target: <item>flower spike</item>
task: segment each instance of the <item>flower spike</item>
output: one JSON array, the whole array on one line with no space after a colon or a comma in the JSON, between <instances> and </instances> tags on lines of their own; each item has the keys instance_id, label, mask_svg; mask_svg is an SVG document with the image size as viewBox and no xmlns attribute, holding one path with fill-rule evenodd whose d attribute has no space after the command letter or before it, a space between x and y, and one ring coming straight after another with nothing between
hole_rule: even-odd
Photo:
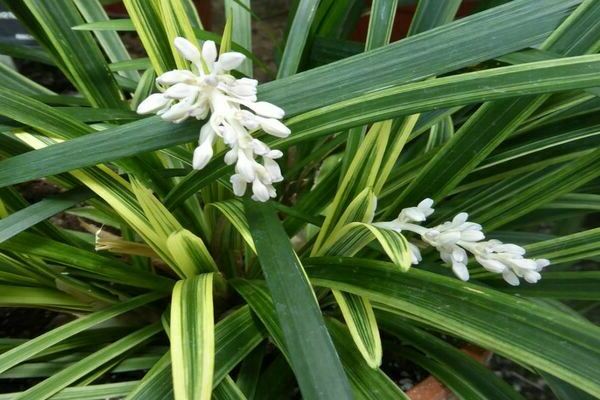
<instances>
[{"instance_id":1,"label":"flower spike","mask_svg":"<svg viewBox=\"0 0 600 400\"><path fill-rule=\"evenodd\" d=\"M263 202L277 195L272 184L283 180L279 166L275 160L283 155L280 151L271 149L263 142L251 136L251 132L260 128L270 135L280 138L286 138L292 132L280 121L285 115L284 109L264 101L257 102L257 81L249 78L237 79L228 72L238 67L246 58L242 53L229 52L219 55L214 41L205 41L201 49L186 39L179 37L174 40L175 47L184 58L194 64L190 70L174 70L166 72L155 80L161 92L149 96L136 108L139 114L158 114L162 119L178 124L189 118L204 119L211 115L201 130L198 145L193 154L192 167L197 170L203 169L213 157L213 146L215 141L220 139L230 148L225 157L226 164L235 164L235 174L231 178L234 194L241 197L246 191L246 185L251 184L254 200ZM262 157L262 163L256 161L257 157Z\"/></svg>"},{"instance_id":2,"label":"flower spike","mask_svg":"<svg viewBox=\"0 0 600 400\"><path fill-rule=\"evenodd\" d=\"M378 227L399 232L404 231L411 231L420 235L423 242L435 248L440 254L440 258L451 266L453 273L460 279L466 282L469 278L468 263L468 252L474 256L476 261L488 271L501 274L504 280L509 284L515 286L520 284L520 277L531 283L535 283L541 279L540 271L551 263L546 259L529 259L524 257L526 252L522 247L514 244L507 244L495 239L484 241L485 237L481 225L468 221L468 214L463 212L458 214L450 221L445 222L432 228L428 228L418 225L434 212L432 199L425 199L416 206L403 209L395 220L391 221L375 223ZM409 243L413 264L418 264L421 260L420 250L416 245Z\"/></svg>"}]
</instances>

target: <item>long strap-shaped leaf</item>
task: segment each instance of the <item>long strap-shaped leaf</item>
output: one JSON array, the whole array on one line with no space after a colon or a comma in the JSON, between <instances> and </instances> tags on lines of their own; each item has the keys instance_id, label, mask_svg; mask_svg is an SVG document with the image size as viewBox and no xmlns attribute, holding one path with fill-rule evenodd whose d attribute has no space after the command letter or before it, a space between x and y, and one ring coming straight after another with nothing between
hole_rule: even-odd
<instances>
[{"instance_id":1,"label":"long strap-shaped leaf","mask_svg":"<svg viewBox=\"0 0 600 400\"><path fill-rule=\"evenodd\" d=\"M78 32L71 30L71 27L85 23L73 2L68 0L58 0L50 2L39 0L19 0L15 3L23 1L42 28L48 42L52 45L52 50L61 61L61 66L66 69L67 76L71 78L72 82L87 99L95 106L105 107L122 108L124 104L118 87L98 46L89 32Z\"/></svg>"},{"instance_id":2,"label":"long strap-shaped leaf","mask_svg":"<svg viewBox=\"0 0 600 400\"><path fill-rule=\"evenodd\" d=\"M535 367L567 381L591 394L600 395L600 378L597 373L600 368L600 328L562 312L487 288L431 273L414 269L404 273L398 271L390 263L361 259L320 258L306 260L307 272L314 284L337 289L368 297L376 307L414 319L438 329L443 330L515 360Z\"/></svg>"},{"instance_id":3,"label":"long strap-shaped leaf","mask_svg":"<svg viewBox=\"0 0 600 400\"><path fill-rule=\"evenodd\" d=\"M171 342L171 354L174 392L176 400L207 400L211 398L213 377L215 348L214 329L213 294L213 273L208 273L177 282L173 290L171 308L170 338Z\"/></svg>"},{"instance_id":4,"label":"long strap-shaped leaf","mask_svg":"<svg viewBox=\"0 0 600 400\"><path fill-rule=\"evenodd\" d=\"M215 325L215 368L213 378L213 388L243 359L263 340L264 333L247 305L229 314ZM173 390L170 351L154 365L132 392L128 395L127 400L165 400L173 397Z\"/></svg>"},{"instance_id":5,"label":"long strap-shaped leaf","mask_svg":"<svg viewBox=\"0 0 600 400\"><path fill-rule=\"evenodd\" d=\"M476 112L469 119L453 137L451 141L440 151L435 156L405 190L386 214L391 215L400 207L412 206L427 197L438 199L447 194L496 147L504 140L548 98L545 96L530 96L517 99L486 103ZM600 3L594 0L587 0L552 34L542 46L543 50L550 50L566 56L578 55L596 51L600 45L600 25L596 22L600 16ZM581 37L581 40L563 41L563 37Z\"/></svg>"},{"instance_id":6,"label":"long strap-shaped leaf","mask_svg":"<svg viewBox=\"0 0 600 400\"><path fill-rule=\"evenodd\" d=\"M154 323L143 328L129 335L82 359L22 393L16 398L22 400L33 399L37 399L41 400L49 398L55 393L72 383L97 369L135 347L143 343L162 330L161 323Z\"/></svg>"},{"instance_id":7,"label":"long strap-shaped leaf","mask_svg":"<svg viewBox=\"0 0 600 400\"><path fill-rule=\"evenodd\" d=\"M151 293L145 294L80 318L28 341L0 355L0 373L1 373L34 356L46 349L76 334L110 319L161 298L164 294Z\"/></svg>"},{"instance_id":8,"label":"long strap-shaped leaf","mask_svg":"<svg viewBox=\"0 0 600 400\"><path fill-rule=\"evenodd\" d=\"M439 338L420 329L410 325L410 321L391 313L378 310L376 314L381 327L388 332L400 338L403 342L407 342L422 352L423 356L416 354L406 357L427 369L443 383L449 387L462 398L498 400L524 400L519 394L487 368L463 352ZM397 353L402 354L402 350Z\"/></svg>"},{"instance_id":9,"label":"long strap-shaped leaf","mask_svg":"<svg viewBox=\"0 0 600 400\"><path fill-rule=\"evenodd\" d=\"M377 91L289 119L288 124L294 133L290 137L271 142L272 146L280 149L348 127L402 115L411 114L436 108L532 93L566 90L592 86L600 84L600 56L586 56L505 67L435 79ZM198 124L188 123L174 125L151 117L92 135L67 141L37 152L31 152L0 161L0 187L63 172L76 168L114 160L140 153L191 141L197 138ZM210 182L226 173L228 168L219 154L201 173L193 173L183 180L167 198L167 205L172 208ZM17 93L0 90L0 115L5 113L3 97L24 98ZM535 73L536 83L531 83L531 77Z\"/></svg>"},{"instance_id":10,"label":"long strap-shaped leaf","mask_svg":"<svg viewBox=\"0 0 600 400\"><path fill-rule=\"evenodd\" d=\"M91 192L80 189L68 192L54 197L48 198L11 214L7 217L0 220L0 243L33 226L47 219L56 214L74 206L74 205L91 197Z\"/></svg>"},{"instance_id":11,"label":"long strap-shaped leaf","mask_svg":"<svg viewBox=\"0 0 600 400\"><path fill-rule=\"evenodd\" d=\"M275 302L278 318L282 328L284 338L289 355L289 359L304 397L312 399L342 399L351 398L350 388L340 361L324 323L316 298L305 274L302 266L291 246L288 237L270 205L253 202L248 202L245 208L250 228L262 269Z\"/></svg>"},{"instance_id":12,"label":"long strap-shaped leaf","mask_svg":"<svg viewBox=\"0 0 600 400\"><path fill-rule=\"evenodd\" d=\"M380 369L369 366L363 357L358 353L349 332L341 323L328 319L326 322L351 384L355 397L375 400L400 399L404 398L404 394ZM245 299L264 325L274 342L289 360L289 352L284 342L284 337L281 325L278 320L273 301L262 281L236 280L232 282L234 287Z\"/></svg>"}]
</instances>

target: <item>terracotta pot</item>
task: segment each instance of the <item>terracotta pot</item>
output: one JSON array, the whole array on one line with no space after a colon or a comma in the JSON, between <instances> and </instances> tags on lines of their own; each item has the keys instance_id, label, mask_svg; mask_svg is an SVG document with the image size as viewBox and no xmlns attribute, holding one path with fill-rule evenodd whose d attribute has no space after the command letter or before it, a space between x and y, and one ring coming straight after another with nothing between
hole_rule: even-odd
<instances>
[{"instance_id":1,"label":"terracotta pot","mask_svg":"<svg viewBox=\"0 0 600 400\"><path fill-rule=\"evenodd\" d=\"M432 376L429 376L409 390L406 393L411 400L450 400L455 398L452 392L436 378ZM461 349L461 350L482 364L486 364L489 360L492 354L491 352L472 345L468 345Z\"/></svg>"}]
</instances>

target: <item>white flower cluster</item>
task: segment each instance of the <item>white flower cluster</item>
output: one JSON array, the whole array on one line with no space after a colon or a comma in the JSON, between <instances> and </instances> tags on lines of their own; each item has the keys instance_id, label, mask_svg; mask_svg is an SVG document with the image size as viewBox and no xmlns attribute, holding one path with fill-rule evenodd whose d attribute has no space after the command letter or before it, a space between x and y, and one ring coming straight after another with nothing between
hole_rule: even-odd
<instances>
[{"instance_id":1,"label":"white flower cluster","mask_svg":"<svg viewBox=\"0 0 600 400\"><path fill-rule=\"evenodd\" d=\"M374 224L382 228L394 230L399 232L403 230L416 232L424 242L434 247L439 251L441 259L452 266L452 270L457 277L464 281L469 280L469 272L467 268L468 258L467 250L487 270L494 273L501 273L506 282L513 286L520 285L519 277L530 283L535 283L541 279L540 271L551 263L546 259L532 259L524 258L525 249L514 244L505 244L498 240L485 240L481 225L468 221L468 214L463 212L458 214L450 221L445 222L432 228L428 228L418 225L434 212L432 199L425 199L415 207L404 208L396 220ZM418 264L422 259L418 247L409 242L413 264Z\"/></svg>"},{"instance_id":2,"label":"white flower cluster","mask_svg":"<svg viewBox=\"0 0 600 400\"><path fill-rule=\"evenodd\" d=\"M218 136L230 149L225 156L225 162L229 165L235 164L235 173L230 179L235 194L241 197L245 192L248 183L252 185L253 199L264 202L277 194L272 184L283 180L279 166L275 160L283 155L281 151L271 149L263 142L251 136L251 132L260 128L267 133L280 138L288 137L290 130L280 121L284 116L284 110L270 103L257 100L257 80L245 78L237 79L228 73L239 66L246 58L243 54L235 52L222 53L217 59L217 49L214 41L204 41L201 52L194 44L179 36L174 42L176 48L185 59L191 62L191 70L171 70L159 76L156 81L161 93L152 94L140 104L136 111L140 114L155 113L165 120L175 123L179 123L191 117L201 120L210 115L208 122L201 127L198 145L193 154L193 168L199 170L205 167L213 156L213 145ZM256 161L257 156L262 157L262 164Z\"/></svg>"}]
</instances>

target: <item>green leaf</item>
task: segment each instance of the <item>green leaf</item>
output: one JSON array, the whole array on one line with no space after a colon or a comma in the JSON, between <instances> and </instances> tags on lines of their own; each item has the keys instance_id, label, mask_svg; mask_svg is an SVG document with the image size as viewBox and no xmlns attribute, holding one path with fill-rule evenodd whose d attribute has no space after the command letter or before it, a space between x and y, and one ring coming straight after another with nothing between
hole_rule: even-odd
<instances>
[{"instance_id":1,"label":"green leaf","mask_svg":"<svg viewBox=\"0 0 600 400\"><path fill-rule=\"evenodd\" d=\"M172 283L170 279L147 272L137 270L122 261L95 253L37 235L26 232L23 232L0 244L0 249L16 252L25 255L35 256L91 273L97 278L109 281L115 281L126 285L164 291L170 290Z\"/></svg>"},{"instance_id":2,"label":"green leaf","mask_svg":"<svg viewBox=\"0 0 600 400\"><path fill-rule=\"evenodd\" d=\"M351 223L336 231L334 233L323 246L321 255L336 256L344 256L348 257L353 256L374 240L377 240L391 261L402 271L407 271L410 267L412 258L408 247L408 243L402 234L391 230L378 228L377 226L366 223L355 222Z\"/></svg>"},{"instance_id":3,"label":"green leaf","mask_svg":"<svg viewBox=\"0 0 600 400\"><path fill-rule=\"evenodd\" d=\"M237 385L228 374L221 382L213 391L213 398L216 400L245 400L246 398L243 393Z\"/></svg>"},{"instance_id":4,"label":"green leaf","mask_svg":"<svg viewBox=\"0 0 600 400\"><path fill-rule=\"evenodd\" d=\"M271 207L267 204L248 202L245 209L260 263L273 297L288 351L290 361L303 394L306 398L341 399L351 397L347 380L326 328L314 294L301 265L282 226ZM313 362L318 359L318 363Z\"/></svg>"},{"instance_id":5,"label":"green leaf","mask_svg":"<svg viewBox=\"0 0 600 400\"><path fill-rule=\"evenodd\" d=\"M119 36L115 31L95 31L94 35L102 47L105 53L111 62L126 62L131 60L130 56ZM110 21L99 0L76 0L75 4L80 12L87 22ZM121 71L119 74L135 81L139 80L140 76L137 71Z\"/></svg>"},{"instance_id":6,"label":"green leaf","mask_svg":"<svg viewBox=\"0 0 600 400\"><path fill-rule=\"evenodd\" d=\"M244 306L229 314L215 325L215 367L213 379L213 387L217 384L263 340L263 333L251 312L248 306ZM146 375L135 389L128 395L127 400L145 400L152 399L163 400L167 398L172 398L172 388L171 357L168 352Z\"/></svg>"},{"instance_id":7,"label":"green leaf","mask_svg":"<svg viewBox=\"0 0 600 400\"><path fill-rule=\"evenodd\" d=\"M149 293L127 300L115 305L88 315L67 323L63 325L24 343L0 355L0 374L22 362L27 360L54 345L63 341L84 330L132 310L133 310L164 297L163 293Z\"/></svg>"},{"instance_id":8,"label":"green leaf","mask_svg":"<svg viewBox=\"0 0 600 400\"><path fill-rule=\"evenodd\" d=\"M295 133L288 138L269 142L273 147L283 149L297 143L348 127L401 115L412 114L442 106L449 106L527 93L563 90L600 84L600 56L584 56L501 68L435 79L377 91L302 115L288 121L288 125ZM0 161L0 186L16 183L125 157L194 140L197 136L197 124L191 123L174 125L151 117L92 135L62 143L40 150ZM178 185L176 192L169 195L166 200L168 206L173 206L201 188L204 184L224 174L228 167L224 165L221 155L217 156L200 174L195 173ZM0 89L0 106L6 92ZM539 80L532 84L532 76Z\"/></svg>"},{"instance_id":9,"label":"green leaf","mask_svg":"<svg viewBox=\"0 0 600 400\"><path fill-rule=\"evenodd\" d=\"M509 399L518 400L523 398L506 383L497 377L494 373L465 353L433 335L411 325L409 321L391 313L380 311L376 312L381 328L414 347L424 354L412 352L408 355L406 349L399 349L398 353L425 368L456 394L460 399Z\"/></svg>"},{"instance_id":10,"label":"green leaf","mask_svg":"<svg viewBox=\"0 0 600 400\"><path fill-rule=\"evenodd\" d=\"M52 46L52 50L60 58L61 66L65 69L72 82L83 95L95 106L113 108L119 108L123 107L122 97L114 79L102 54L91 34L87 32L76 32L71 30L71 26L79 25L84 22L73 2L68 0L59 0L51 2L40 0L24 0L28 8L45 33L47 39Z\"/></svg>"},{"instance_id":11,"label":"green leaf","mask_svg":"<svg viewBox=\"0 0 600 400\"><path fill-rule=\"evenodd\" d=\"M352 340L349 331L338 322L328 319L326 322L351 384L354 394L357 398L376 399L393 399L404 398L403 392L379 369L370 367L360 353L356 351L356 347ZM283 332L276 313L273 301L262 281L249 281L240 279L232 281L233 286L245 299L267 329L273 341L289 360L287 347L284 342ZM256 399L263 398L265 380L270 387L278 385L272 380L280 378L285 367L276 362L277 367L274 373L277 376L271 376L268 368L264 374L257 390Z\"/></svg>"},{"instance_id":12,"label":"green leaf","mask_svg":"<svg viewBox=\"0 0 600 400\"><path fill-rule=\"evenodd\" d=\"M20 394L16 399L29 399L33 398L42 400L48 398L65 387L105 364L129 350L143 343L162 330L160 323L154 323L143 328L119 340L84 358L25 391Z\"/></svg>"},{"instance_id":13,"label":"green leaf","mask_svg":"<svg viewBox=\"0 0 600 400\"><path fill-rule=\"evenodd\" d=\"M408 31L408 36L415 35L435 28L448 23L452 21L461 4L462 0L449 0L441 2L434 0L419 0L417 6L415 13Z\"/></svg>"},{"instance_id":14,"label":"green leaf","mask_svg":"<svg viewBox=\"0 0 600 400\"><path fill-rule=\"evenodd\" d=\"M49 289L37 287L11 286L5 285L0 285L0 304L4 307L34 307L56 309L60 310L85 311L90 311L89 305L85 304L78 300L72 297L54 289Z\"/></svg>"},{"instance_id":15,"label":"green leaf","mask_svg":"<svg viewBox=\"0 0 600 400\"><path fill-rule=\"evenodd\" d=\"M374 86L387 87L438 75L537 44L551 32L572 10L581 0L546 0L543 10L534 2L524 1L512 2L465 18L381 48L280 80L265 84L260 87L258 97L283 107L289 116L347 99L374 89ZM439 48L446 48L450 42L456 52L440 51Z\"/></svg>"},{"instance_id":16,"label":"green leaf","mask_svg":"<svg viewBox=\"0 0 600 400\"><path fill-rule=\"evenodd\" d=\"M357 398L372 399L403 399L405 400L409 398L382 370L377 368L373 369L356 352L348 331L339 321L329 318L326 322L337 349L343 362Z\"/></svg>"},{"instance_id":17,"label":"green leaf","mask_svg":"<svg viewBox=\"0 0 600 400\"><path fill-rule=\"evenodd\" d=\"M466 121L447 144L434 157L396 200L386 216L403 207L411 206L428 197L438 200L445 196L495 148L504 140L540 106L547 100L548 96L527 96L516 99L485 103ZM588 20L589 14L600 16L600 3L589 1L582 4L542 45L543 50L559 51L566 56L585 54L591 50L600 36L600 29L593 18ZM569 48L559 48L554 46L555 43L561 43L560 38L571 33L590 35L596 39L591 43L586 40L569 42ZM581 13L582 8L587 11Z\"/></svg>"},{"instance_id":18,"label":"green leaf","mask_svg":"<svg viewBox=\"0 0 600 400\"><path fill-rule=\"evenodd\" d=\"M73 30L90 31L136 31L134 24L132 20L123 18L124 19L113 19L101 21L90 22L72 27Z\"/></svg>"},{"instance_id":19,"label":"green leaf","mask_svg":"<svg viewBox=\"0 0 600 400\"><path fill-rule=\"evenodd\" d=\"M11 89L29 95L53 95L54 93L50 90L36 83L3 63L0 62L0 86L2 87Z\"/></svg>"},{"instance_id":20,"label":"green leaf","mask_svg":"<svg viewBox=\"0 0 600 400\"><path fill-rule=\"evenodd\" d=\"M225 10L225 14L227 19L231 18L232 22L232 42L237 43L245 49L250 52L252 51L252 36L250 0L225 0L224 4ZM236 69L245 75L251 77L252 75L252 59L247 59Z\"/></svg>"},{"instance_id":21,"label":"green leaf","mask_svg":"<svg viewBox=\"0 0 600 400\"><path fill-rule=\"evenodd\" d=\"M124 382L104 384L84 386L76 386L65 388L58 393L52 396L52 400L96 400L124 396L136 385L137 381L131 381L129 382ZM0 400L11 400L23 393L21 392L15 393L0 394Z\"/></svg>"},{"instance_id":22,"label":"green leaf","mask_svg":"<svg viewBox=\"0 0 600 400\"><path fill-rule=\"evenodd\" d=\"M209 273L179 281L174 287L172 296L170 332L173 381L175 398L179 400L190 399L211 399L214 364L215 345L214 330L213 295L213 274Z\"/></svg>"},{"instance_id":23,"label":"green leaf","mask_svg":"<svg viewBox=\"0 0 600 400\"><path fill-rule=\"evenodd\" d=\"M496 289L509 293L527 297L531 297L550 298L564 300L579 300L600 301L600 291L597 290L600 285L600 271L555 272L543 272L542 280L534 285L529 285L514 287L506 287L505 283L495 279L486 279L485 283Z\"/></svg>"},{"instance_id":24,"label":"green leaf","mask_svg":"<svg viewBox=\"0 0 600 400\"><path fill-rule=\"evenodd\" d=\"M541 257L551 259L553 263L558 263L569 262L593 257L600 254L597 244L600 239L600 228L596 228L557 238L532 244L526 246L527 254L536 257Z\"/></svg>"},{"instance_id":25,"label":"green leaf","mask_svg":"<svg viewBox=\"0 0 600 400\"><path fill-rule=\"evenodd\" d=\"M160 16L160 3L154 1L150 2L139 0L124 0L123 3L131 20L156 73L158 75L175 68L175 62L171 50L171 46L173 38L168 37L164 26Z\"/></svg>"},{"instance_id":26,"label":"green leaf","mask_svg":"<svg viewBox=\"0 0 600 400\"><path fill-rule=\"evenodd\" d=\"M242 237L248 246L256 253L255 246L249 229L248 222L244 213L244 208L241 200L229 200L225 201L211 203L207 205L207 209L213 207L223 214L227 219L235 228Z\"/></svg>"},{"instance_id":27,"label":"green leaf","mask_svg":"<svg viewBox=\"0 0 600 400\"><path fill-rule=\"evenodd\" d=\"M76 190L45 199L11 214L7 217L0 220L0 243L5 241L25 230L47 219L56 214L74 206L78 203L88 199L91 195L90 191L80 190Z\"/></svg>"},{"instance_id":28,"label":"green leaf","mask_svg":"<svg viewBox=\"0 0 600 400\"><path fill-rule=\"evenodd\" d=\"M360 353L370 368L377 368L381 365L382 359L382 348L380 335L376 319L371 305L368 299L366 298L335 290L331 290L348 326L351 335Z\"/></svg>"},{"instance_id":29,"label":"green leaf","mask_svg":"<svg viewBox=\"0 0 600 400\"><path fill-rule=\"evenodd\" d=\"M294 14L293 20L288 33L284 50L278 69L277 75L277 79L284 78L295 74L299 68L303 52L305 48L311 25L315 16L320 0L307 0L299 2Z\"/></svg>"},{"instance_id":30,"label":"green leaf","mask_svg":"<svg viewBox=\"0 0 600 400\"><path fill-rule=\"evenodd\" d=\"M365 44L365 50L371 50L385 45L389 43L393 27L394 19L396 15L398 0L374 0L371 7L369 23L369 27Z\"/></svg>"},{"instance_id":31,"label":"green leaf","mask_svg":"<svg viewBox=\"0 0 600 400\"><path fill-rule=\"evenodd\" d=\"M524 364L532 366L569 382L591 394L600 395L600 380L596 372L600 366L599 350L600 328L562 312L480 286L416 269L412 269L405 273L400 272L390 263L362 259L323 258L305 260L306 270L314 284L348 292L369 298L375 307L413 319L467 340Z\"/></svg>"},{"instance_id":32,"label":"green leaf","mask_svg":"<svg viewBox=\"0 0 600 400\"><path fill-rule=\"evenodd\" d=\"M217 265L201 239L188 230L180 230L173 233L168 237L166 245L179 268L183 271L185 276L190 278L199 273L213 272L217 272Z\"/></svg>"}]
</instances>

